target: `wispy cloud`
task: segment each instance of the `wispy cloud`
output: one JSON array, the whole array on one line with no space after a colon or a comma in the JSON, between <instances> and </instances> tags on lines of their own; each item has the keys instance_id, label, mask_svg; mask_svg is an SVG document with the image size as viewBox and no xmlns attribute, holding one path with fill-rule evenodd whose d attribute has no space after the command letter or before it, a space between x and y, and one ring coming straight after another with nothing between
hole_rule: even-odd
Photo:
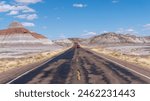
<instances>
[{"instance_id":1,"label":"wispy cloud","mask_svg":"<svg viewBox=\"0 0 150 101\"><path fill-rule=\"evenodd\" d=\"M100 33L106 33L110 31L103 30L105 31L101 31Z\"/></svg>"},{"instance_id":2,"label":"wispy cloud","mask_svg":"<svg viewBox=\"0 0 150 101\"><path fill-rule=\"evenodd\" d=\"M25 5L18 5L20 6L16 5L13 5L7 4L4 2L0 2L0 12L10 12L8 11L12 12L10 11L16 11L29 12L35 12L35 10Z\"/></svg>"},{"instance_id":3,"label":"wispy cloud","mask_svg":"<svg viewBox=\"0 0 150 101\"><path fill-rule=\"evenodd\" d=\"M40 2L42 2L42 0L14 0L19 3L30 4L34 4Z\"/></svg>"},{"instance_id":4,"label":"wispy cloud","mask_svg":"<svg viewBox=\"0 0 150 101\"><path fill-rule=\"evenodd\" d=\"M72 5L74 6L72 7L79 8L84 8L88 6L85 4L80 3L76 3Z\"/></svg>"},{"instance_id":5,"label":"wispy cloud","mask_svg":"<svg viewBox=\"0 0 150 101\"><path fill-rule=\"evenodd\" d=\"M112 3L116 4L114 3L119 3L119 0L112 0Z\"/></svg>"},{"instance_id":6,"label":"wispy cloud","mask_svg":"<svg viewBox=\"0 0 150 101\"><path fill-rule=\"evenodd\" d=\"M80 36L84 37L88 37L93 36L98 34L96 32L92 32L84 31L85 33Z\"/></svg>"},{"instance_id":7,"label":"wispy cloud","mask_svg":"<svg viewBox=\"0 0 150 101\"><path fill-rule=\"evenodd\" d=\"M24 14L15 16L17 18L29 20L33 20L38 18L37 14Z\"/></svg>"},{"instance_id":8,"label":"wispy cloud","mask_svg":"<svg viewBox=\"0 0 150 101\"><path fill-rule=\"evenodd\" d=\"M127 34L131 34L129 33L133 34L137 34L138 32L132 28L125 29L123 28L119 28L116 32L116 33Z\"/></svg>"},{"instance_id":9,"label":"wispy cloud","mask_svg":"<svg viewBox=\"0 0 150 101\"><path fill-rule=\"evenodd\" d=\"M150 30L150 24L147 24L143 25L144 29L145 30Z\"/></svg>"},{"instance_id":10,"label":"wispy cloud","mask_svg":"<svg viewBox=\"0 0 150 101\"><path fill-rule=\"evenodd\" d=\"M22 22L22 25L26 27L34 27L36 25L34 23L26 22Z\"/></svg>"},{"instance_id":11,"label":"wispy cloud","mask_svg":"<svg viewBox=\"0 0 150 101\"><path fill-rule=\"evenodd\" d=\"M42 2L42 0L15 0L14 4L15 2L15 4L12 5L12 4L5 1L0 1L0 13L6 13L6 15L15 17L16 18L28 20L33 20L38 18L38 15L36 14L36 10L28 6L27 4L34 4L40 2ZM21 3L23 4L20 4Z\"/></svg>"},{"instance_id":12,"label":"wispy cloud","mask_svg":"<svg viewBox=\"0 0 150 101\"><path fill-rule=\"evenodd\" d=\"M19 14L19 11L11 11L7 14L10 15L15 15Z\"/></svg>"},{"instance_id":13,"label":"wispy cloud","mask_svg":"<svg viewBox=\"0 0 150 101\"><path fill-rule=\"evenodd\" d=\"M128 32L134 32L135 30L130 28L125 30Z\"/></svg>"}]
</instances>

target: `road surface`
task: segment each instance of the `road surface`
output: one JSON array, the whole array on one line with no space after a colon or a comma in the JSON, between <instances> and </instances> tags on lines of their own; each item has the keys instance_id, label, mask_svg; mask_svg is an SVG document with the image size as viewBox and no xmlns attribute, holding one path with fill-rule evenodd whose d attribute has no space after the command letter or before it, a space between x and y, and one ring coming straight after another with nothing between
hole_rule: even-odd
<instances>
[{"instance_id":1,"label":"road surface","mask_svg":"<svg viewBox=\"0 0 150 101\"><path fill-rule=\"evenodd\" d=\"M80 47L73 47L62 54L58 56L39 67L21 75L14 79L9 82L9 83L14 84L132 84L130 83L139 84L143 84L150 83L150 77L146 75L144 74L146 73L140 73L140 71L135 69L131 70L121 65L112 62L97 55L92 52Z\"/></svg>"}]
</instances>

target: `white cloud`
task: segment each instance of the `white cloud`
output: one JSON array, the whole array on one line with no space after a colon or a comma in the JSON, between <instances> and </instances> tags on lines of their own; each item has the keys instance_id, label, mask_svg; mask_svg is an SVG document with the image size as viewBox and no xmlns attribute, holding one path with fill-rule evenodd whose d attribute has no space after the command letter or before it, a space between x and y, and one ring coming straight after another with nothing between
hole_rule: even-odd
<instances>
[{"instance_id":1,"label":"white cloud","mask_svg":"<svg viewBox=\"0 0 150 101\"><path fill-rule=\"evenodd\" d=\"M100 33L107 33L109 31L103 30L105 31L101 31Z\"/></svg>"},{"instance_id":2,"label":"white cloud","mask_svg":"<svg viewBox=\"0 0 150 101\"><path fill-rule=\"evenodd\" d=\"M0 5L5 4L7 2L5 1L0 1Z\"/></svg>"},{"instance_id":3,"label":"white cloud","mask_svg":"<svg viewBox=\"0 0 150 101\"><path fill-rule=\"evenodd\" d=\"M23 5L18 6L16 5L11 5L7 4L4 2L0 2L0 12L5 12L12 11L16 11L29 12L35 12L35 10L27 6Z\"/></svg>"},{"instance_id":4,"label":"white cloud","mask_svg":"<svg viewBox=\"0 0 150 101\"><path fill-rule=\"evenodd\" d=\"M13 9L14 10L19 10L25 12L25 11L28 12L35 12L35 10L27 6L13 6L11 10Z\"/></svg>"},{"instance_id":5,"label":"white cloud","mask_svg":"<svg viewBox=\"0 0 150 101\"><path fill-rule=\"evenodd\" d=\"M85 4L80 3L76 3L72 5L74 6L72 7L79 8L84 8L88 6Z\"/></svg>"},{"instance_id":6,"label":"white cloud","mask_svg":"<svg viewBox=\"0 0 150 101\"><path fill-rule=\"evenodd\" d=\"M96 32L87 32L85 34L82 34L81 36L90 37L91 36L97 35L97 33ZM84 31L85 32L85 31Z\"/></svg>"},{"instance_id":7,"label":"white cloud","mask_svg":"<svg viewBox=\"0 0 150 101\"><path fill-rule=\"evenodd\" d=\"M27 22L23 22L22 25L26 27L34 27L36 25L33 23Z\"/></svg>"},{"instance_id":8,"label":"white cloud","mask_svg":"<svg viewBox=\"0 0 150 101\"><path fill-rule=\"evenodd\" d=\"M0 12L5 12L9 11L12 7L11 5L7 4L4 3L6 2L0 2Z\"/></svg>"},{"instance_id":9,"label":"white cloud","mask_svg":"<svg viewBox=\"0 0 150 101\"><path fill-rule=\"evenodd\" d=\"M134 32L136 30L132 29L128 29L125 31L130 32Z\"/></svg>"},{"instance_id":10,"label":"white cloud","mask_svg":"<svg viewBox=\"0 0 150 101\"><path fill-rule=\"evenodd\" d=\"M40 2L42 2L42 0L15 0L16 2L21 3L30 4L34 4Z\"/></svg>"},{"instance_id":11,"label":"white cloud","mask_svg":"<svg viewBox=\"0 0 150 101\"><path fill-rule=\"evenodd\" d=\"M150 24L146 24L143 26L145 30L150 30Z\"/></svg>"},{"instance_id":12,"label":"white cloud","mask_svg":"<svg viewBox=\"0 0 150 101\"><path fill-rule=\"evenodd\" d=\"M16 4L12 4L5 2L7 1L2 1L0 0L0 13L7 13L7 15L12 16L16 18L28 20L33 20L38 18L38 15L37 15L35 10L27 5L28 4L33 4L44 1L42 0L13 0L15 1L14 3Z\"/></svg>"},{"instance_id":13,"label":"white cloud","mask_svg":"<svg viewBox=\"0 0 150 101\"><path fill-rule=\"evenodd\" d=\"M7 14L10 15L15 15L19 14L19 11L11 11Z\"/></svg>"},{"instance_id":14,"label":"white cloud","mask_svg":"<svg viewBox=\"0 0 150 101\"><path fill-rule=\"evenodd\" d=\"M122 28L120 28L115 32L118 33L125 34L132 33L133 34L137 34L138 32L131 28L126 29Z\"/></svg>"},{"instance_id":15,"label":"white cloud","mask_svg":"<svg viewBox=\"0 0 150 101\"><path fill-rule=\"evenodd\" d=\"M117 0L112 0L112 4L113 2L114 4L120 2Z\"/></svg>"},{"instance_id":16,"label":"white cloud","mask_svg":"<svg viewBox=\"0 0 150 101\"><path fill-rule=\"evenodd\" d=\"M33 20L38 18L37 14L21 14L23 15L14 16L17 18L29 20Z\"/></svg>"}]
</instances>

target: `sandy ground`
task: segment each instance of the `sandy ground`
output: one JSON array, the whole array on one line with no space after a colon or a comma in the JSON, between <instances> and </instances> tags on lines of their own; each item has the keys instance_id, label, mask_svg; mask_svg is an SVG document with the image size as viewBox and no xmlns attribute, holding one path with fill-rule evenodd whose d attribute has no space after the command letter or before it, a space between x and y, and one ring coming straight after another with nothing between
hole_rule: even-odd
<instances>
[{"instance_id":1,"label":"sandy ground","mask_svg":"<svg viewBox=\"0 0 150 101\"><path fill-rule=\"evenodd\" d=\"M112 50L101 47L95 47L90 49L96 52L104 54L115 58L123 60L128 62L137 64L142 66L143 67L149 68L150 70L150 55L144 56L143 56L132 54L128 55L130 54L124 54L123 52L117 51Z\"/></svg>"},{"instance_id":2,"label":"sandy ground","mask_svg":"<svg viewBox=\"0 0 150 101\"><path fill-rule=\"evenodd\" d=\"M138 56L136 55L142 56L146 56L150 55L150 46L148 45L126 45L118 46L120 45L117 46L113 45L115 46L110 46L105 48L113 51L115 51L128 55L135 55Z\"/></svg>"},{"instance_id":3,"label":"sandy ground","mask_svg":"<svg viewBox=\"0 0 150 101\"><path fill-rule=\"evenodd\" d=\"M25 56L27 57L19 58L15 58L9 59L11 58L0 59L0 72L4 72L13 68L17 68L25 66L31 64L39 62L52 57L68 49L69 48L65 49L60 49L55 51L49 52L43 52L35 54L30 55L32 54Z\"/></svg>"},{"instance_id":4,"label":"sandy ground","mask_svg":"<svg viewBox=\"0 0 150 101\"><path fill-rule=\"evenodd\" d=\"M30 46L22 46L24 45L20 46L12 46L14 45L10 46L8 46L2 47L0 44L0 56L1 60L3 58L8 58L6 59L10 58L14 58L12 59L19 58L27 57L25 56L30 54L32 55L36 53L37 55L37 53L48 52L52 52L56 50L62 49L66 48L61 46L56 45L52 45L46 46L43 45L43 46L34 45Z\"/></svg>"}]
</instances>

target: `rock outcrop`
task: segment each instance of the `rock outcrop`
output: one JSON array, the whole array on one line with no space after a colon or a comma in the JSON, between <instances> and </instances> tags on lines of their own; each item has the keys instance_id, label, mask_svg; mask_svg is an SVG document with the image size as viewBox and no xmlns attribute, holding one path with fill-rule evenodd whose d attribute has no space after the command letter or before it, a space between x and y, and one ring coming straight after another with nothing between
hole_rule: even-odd
<instances>
[{"instance_id":1,"label":"rock outcrop","mask_svg":"<svg viewBox=\"0 0 150 101\"><path fill-rule=\"evenodd\" d=\"M124 43L128 44L141 43L139 44L146 43L150 43L150 38L148 37L139 37L134 35L126 34L119 34L111 32L107 33L106 33L95 36L88 39L83 40L82 43L93 44L124 44Z\"/></svg>"},{"instance_id":2,"label":"rock outcrop","mask_svg":"<svg viewBox=\"0 0 150 101\"><path fill-rule=\"evenodd\" d=\"M38 34L34 32L32 32L23 27L24 26L20 23L16 22L12 22L9 26L9 28L8 29L0 30L0 44L52 44L52 41L49 40L44 36L40 34Z\"/></svg>"}]
</instances>

